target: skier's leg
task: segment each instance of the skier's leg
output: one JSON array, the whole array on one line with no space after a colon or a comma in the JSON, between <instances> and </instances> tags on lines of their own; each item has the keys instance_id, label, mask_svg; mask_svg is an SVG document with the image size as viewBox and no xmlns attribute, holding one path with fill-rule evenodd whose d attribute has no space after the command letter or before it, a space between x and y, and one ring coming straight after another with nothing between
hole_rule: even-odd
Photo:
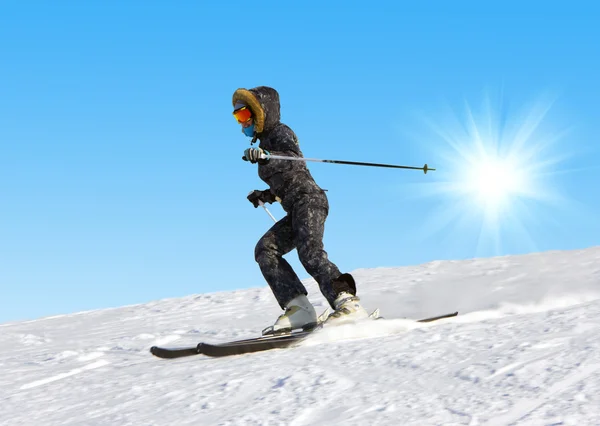
<instances>
[{"instance_id":1,"label":"skier's leg","mask_svg":"<svg viewBox=\"0 0 600 426\"><path fill-rule=\"evenodd\" d=\"M317 316L314 308L306 296L307 291L289 264L282 256L294 249L293 234L290 217L286 216L272 227L261 239L255 248L255 258L258 263L264 276L281 307L285 310L284 314L280 315L274 325L263 330L263 334L269 334L287 332L300 328L305 330L312 329L317 323Z\"/></svg>"},{"instance_id":2,"label":"skier's leg","mask_svg":"<svg viewBox=\"0 0 600 426\"><path fill-rule=\"evenodd\" d=\"M326 198L317 196L313 197L308 196L299 201L292 212L294 239L300 261L306 270L318 283L322 293L333 308L338 292L333 289L333 283L341 274L337 266L329 260L327 253L324 249L323 240L325 223L328 213L328 206Z\"/></svg>"},{"instance_id":3,"label":"skier's leg","mask_svg":"<svg viewBox=\"0 0 600 426\"><path fill-rule=\"evenodd\" d=\"M265 279L269 285L282 309L285 309L288 302L300 295L307 295L307 291L294 271L291 266L283 257L287 253L294 249L294 241L291 216L287 215L276 223L258 242L255 249L255 259L258 264Z\"/></svg>"},{"instance_id":4,"label":"skier's leg","mask_svg":"<svg viewBox=\"0 0 600 426\"><path fill-rule=\"evenodd\" d=\"M368 313L362 306L359 299L356 295L356 284L352 275L347 273L341 274L337 266L329 260L323 246L324 225L328 212L328 207L326 198L315 197L307 198L298 203L293 213L293 226L296 245L301 262L308 272L319 284L321 291L335 311L327 320L328 324L350 322L367 317Z\"/></svg>"}]
</instances>

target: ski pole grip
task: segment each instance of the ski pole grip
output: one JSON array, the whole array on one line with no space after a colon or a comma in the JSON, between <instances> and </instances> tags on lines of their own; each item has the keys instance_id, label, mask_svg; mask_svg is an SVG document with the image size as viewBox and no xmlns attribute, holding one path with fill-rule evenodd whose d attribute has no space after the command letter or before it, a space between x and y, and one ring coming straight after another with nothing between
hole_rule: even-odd
<instances>
[{"instance_id":1,"label":"ski pole grip","mask_svg":"<svg viewBox=\"0 0 600 426\"><path fill-rule=\"evenodd\" d=\"M269 156L264 154L261 154L261 159L269 159ZM247 156L242 156L242 160L244 161L248 161L249 160L245 157Z\"/></svg>"},{"instance_id":2,"label":"ski pole grip","mask_svg":"<svg viewBox=\"0 0 600 426\"><path fill-rule=\"evenodd\" d=\"M270 155L268 152L267 154L263 153L260 155L260 159L264 160L268 160L270 159ZM245 155L243 157L242 155L242 160L245 161L249 161Z\"/></svg>"}]
</instances>

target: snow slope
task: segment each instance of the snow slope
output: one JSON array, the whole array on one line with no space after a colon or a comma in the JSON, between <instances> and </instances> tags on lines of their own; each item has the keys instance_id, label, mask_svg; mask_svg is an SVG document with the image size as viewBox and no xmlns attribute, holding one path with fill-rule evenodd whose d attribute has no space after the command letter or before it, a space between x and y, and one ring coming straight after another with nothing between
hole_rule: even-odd
<instances>
[{"instance_id":1,"label":"snow slope","mask_svg":"<svg viewBox=\"0 0 600 426\"><path fill-rule=\"evenodd\" d=\"M268 288L262 288L191 296L138 305L0 325L0 425L305 425L328 424L361 425L600 425L600 248L452 262L437 262L411 267L354 270L364 304L370 309L380 307L385 320L323 330L300 347L220 359L197 357L167 361L152 357L147 350L153 345L185 346L203 340L214 342L254 336L280 313ZM417 324L408 320L447 312L459 309L460 317L430 324ZM326 306L313 281L308 280L309 297L321 311Z\"/></svg>"}]
</instances>

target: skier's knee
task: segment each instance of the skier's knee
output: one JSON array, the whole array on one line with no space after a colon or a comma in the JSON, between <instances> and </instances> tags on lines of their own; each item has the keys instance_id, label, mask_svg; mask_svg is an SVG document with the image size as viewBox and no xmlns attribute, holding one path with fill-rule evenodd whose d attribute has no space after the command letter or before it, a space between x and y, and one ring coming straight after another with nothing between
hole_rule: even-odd
<instances>
[{"instance_id":1,"label":"skier's knee","mask_svg":"<svg viewBox=\"0 0 600 426\"><path fill-rule=\"evenodd\" d=\"M267 243L262 239L261 238L255 247L254 255L255 259L256 262L260 263L262 258L263 259L266 257L270 257L272 253L272 251L269 247Z\"/></svg>"}]
</instances>

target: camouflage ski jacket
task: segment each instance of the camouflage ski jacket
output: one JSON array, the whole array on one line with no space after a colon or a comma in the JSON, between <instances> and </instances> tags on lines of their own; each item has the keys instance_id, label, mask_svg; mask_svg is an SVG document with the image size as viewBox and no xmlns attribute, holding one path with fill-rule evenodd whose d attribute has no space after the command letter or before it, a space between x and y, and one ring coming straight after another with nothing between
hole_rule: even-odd
<instances>
[{"instance_id":1,"label":"camouflage ski jacket","mask_svg":"<svg viewBox=\"0 0 600 426\"><path fill-rule=\"evenodd\" d=\"M249 90L243 89L236 90L233 96L233 104L240 100L249 106L253 113L256 134L259 141L259 147L273 155L297 157L303 157L296 135L291 128L280 122L280 110L279 93L274 89L263 85ZM323 190L316 184L304 161L296 161L271 159L267 162L258 162L258 173L260 178L267 183L272 193L281 199L282 206L288 213L300 198L308 196L316 200L322 200L323 206L328 209L327 199Z\"/></svg>"}]
</instances>

